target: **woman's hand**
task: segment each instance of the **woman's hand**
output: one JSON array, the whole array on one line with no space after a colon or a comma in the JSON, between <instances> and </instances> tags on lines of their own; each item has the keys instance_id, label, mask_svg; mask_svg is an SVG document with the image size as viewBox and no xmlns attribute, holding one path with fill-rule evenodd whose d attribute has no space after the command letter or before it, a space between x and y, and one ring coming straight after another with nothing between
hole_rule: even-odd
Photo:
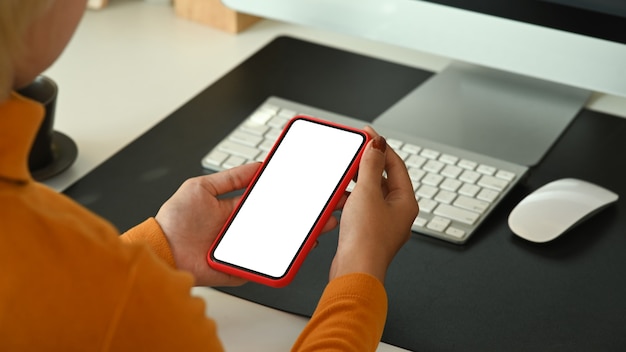
<instances>
[{"instance_id":1,"label":"woman's hand","mask_svg":"<svg viewBox=\"0 0 626 352\"><path fill-rule=\"evenodd\" d=\"M178 269L191 272L196 280L196 285L209 286L234 286L244 284L246 280L214 270L207 264L207 254L212 244L238 202L240 197L218 199L218 196L234 191L243 189L248 186L261 164L256 163L242 166L213 174L197 177L186 180L170 199L163 204L155 217L162 229L170 245L172 253Z\"/></svg>"},{"instance_id":2,"label":"woman's hand","mask_svg":"<svg viewBox=\"0 0 626 352\"><path fill-rule=\"evenodd\" d=\"M234 286L244 284L246 280L214 270L207 264L207 257L208 251L239 201L241 197L225 198L217 198L221 195L246 188L251 181L261 164L253 163L209 175L192 178L184 182L171 198L162 205L155 218L161 227L170 245L177 268L192 273L196 280L196 285L205 286ZM338 225L336 217L331 217L324 227L323 232L329 231Z\"/></svg>"},{"instance_id":3,"label":"woman's hand","mask_svg":"<svg viewBox=\"0 0 626 352\"><path fill-rule=\"evenodd\" d=\"M207 256L209 249L236 205L240 197L218 199L218 196L234 191L246 188L261 164L255 163L208 175L191 178L185 181L169 200L162 205L155 218L161 227L169 243L178 269L191 272L196 280L196 285L205 286L235 286L243 284L246 280L214 270L207 264Z\"/></svg>"},{"instance_id":4,"label":"woman's hand","mask_svg":"<svg viewBox=\"0 0 626 352\"><path fill-rule=\"evenodd\" d=\"M373 138L368 145L361 159L356 186L344 205L341 218L338 248L331 267L330 279L346 274L356 272L367 273L376 277L383 283L389 265L396 254L409 238L412 224L419 210L408 173L403 161L391 148L387 148L386 141L368 126L367 131ZM383 177L383 170L388 177Z\"/></svg>"}]
</instances>

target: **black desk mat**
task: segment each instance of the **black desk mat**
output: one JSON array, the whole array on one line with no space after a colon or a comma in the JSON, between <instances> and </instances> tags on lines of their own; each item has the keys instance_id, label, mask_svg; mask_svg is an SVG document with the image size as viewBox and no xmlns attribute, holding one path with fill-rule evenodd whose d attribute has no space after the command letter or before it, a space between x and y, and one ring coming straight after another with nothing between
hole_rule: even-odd
<instances>
[{"instance_id":1,"label":"black desk mat","mask_svg":"<svg viewBox=\"0 0 626 352\"><path fill-rule=\"evenodd\" d=\"M415 351L599 351L626 351L626 167L623 154L626 149L626 119L583 110L553 149L531 173L525 183L516 188L466 245L456 246L415 234L390 267L386 284L389 297L389 313L383 341ZM123 232L153 214L186 178L202 174L199 159L267 97L273 95L370 121L428 77L431 73L287 37L279 37L186 103L182 107L67 189L65 193L112 222ZM515 204L531 191L550 181L564 177L576 177L600 184L622 195L618 203L584 223L566 235L548 244L535 245L516 238L508 229L506 218ZM238 288L221 289L225 292L275 308L307 316L311 314L327 281L328 268L334 252L336 232L322 236L319 247L310 254L292 285L282 289L274 289L250 283Z\"/></svg>"}]
</instances>

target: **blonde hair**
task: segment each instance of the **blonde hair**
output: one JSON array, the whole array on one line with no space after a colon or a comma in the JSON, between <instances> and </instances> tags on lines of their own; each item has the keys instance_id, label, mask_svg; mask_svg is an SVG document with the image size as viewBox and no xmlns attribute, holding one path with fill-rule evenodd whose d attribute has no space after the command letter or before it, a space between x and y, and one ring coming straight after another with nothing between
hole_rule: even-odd
<instances>
[{"instance_id":1,"label":"blonde hair","mask_svg":"<svg viewBox=\"0 0 626 352\"><path fill-rule=\"evenodd\" d=\"M51 4L52 0L0 0L0 98L7 95L13 89L13 71L14 61L24 49L23 44L25 33L30 23L38 16Z\"/></svg>"}]
</instances>

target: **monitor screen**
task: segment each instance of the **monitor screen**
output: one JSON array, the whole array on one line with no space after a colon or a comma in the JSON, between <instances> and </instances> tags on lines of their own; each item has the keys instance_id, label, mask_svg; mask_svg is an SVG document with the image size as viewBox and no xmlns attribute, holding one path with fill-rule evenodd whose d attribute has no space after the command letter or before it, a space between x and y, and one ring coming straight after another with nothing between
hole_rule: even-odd
<instances>
[{"instance_id":1,"label":"monitor screen","mask_svg":"<svg viewBox=\"0 0 626 352\"><path fill-rule=\"evenodd\" d=\"M499 17L569 32L626 44L626 32L625 28L626 14L626 2L619 0L509 0L505 1L491 0L428 0L430 2Z\"/></svg>"},{"instance_id":2,"label":"monitor screen","mask_svg":"<svg viewBox=\"0 0 626 352\"><path fill-rule=\"evenodd\" d=\"M589 11L596 12L600 14L622 17L626 17L626 2L615 0L544 0L544 1ZM619 19L612 18L608 20L611 21L617 25L619 25ZM621 34L621 42L623 42L624 34L624 30L618 32ZM598 22L593 22L589 21L589 23L600 23ZM613 33L618 34L617 30ZM582 34L587 34L583 32Z\"/></svg>"},{"instance_id":3,"label":"monitor screen","mask_svg":"<svg viewBox=\"0 0 626 352\"><path fill-rule=\"evenodd\" d=\"M584 105L593 91L626 97L626 3L622 0L370 0L222 0L225 4L239 11L356 36L446 57L453 61L449 68L436 75L382 115L374 123L396 128L442 142L525 165L534 165L538 162ZM473 126L485 123L485 115L492 119L486 123L502 127L494 140L485 139L478 126L476 135L467 127L461 140L450 140L444 131L460 124ZM469 101L473 97L501 105L485 111L476 110L478 103ZM540 135L535 135L538 124L544 125ZM518 145L515 137L523 134L525 138ZM450 116L461 113L475 116ZM527 155L518 155L520 151L528 151ZM467 101L467 107L458 106Z\"/></svg>"}]
</instances>

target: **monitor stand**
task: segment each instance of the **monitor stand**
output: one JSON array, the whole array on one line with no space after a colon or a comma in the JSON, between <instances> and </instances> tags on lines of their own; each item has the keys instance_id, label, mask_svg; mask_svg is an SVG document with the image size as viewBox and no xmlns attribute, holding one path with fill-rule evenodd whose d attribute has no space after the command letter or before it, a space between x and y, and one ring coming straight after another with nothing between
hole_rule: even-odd
<instances>
[{"instance_id":1,"label":"monitor stand","mask_svg":"<svg viewBox=\"0 0 626 352\"><path fill-rule=\"evenodd\" d=\"M580 89L504 72L461 63L454 63L419 86L381 115L373 123L374 127L383 126L431 140L459 147L522 165L533 166L539 162L589 99L590 92Z\"/></svg>"}]
</instances>

